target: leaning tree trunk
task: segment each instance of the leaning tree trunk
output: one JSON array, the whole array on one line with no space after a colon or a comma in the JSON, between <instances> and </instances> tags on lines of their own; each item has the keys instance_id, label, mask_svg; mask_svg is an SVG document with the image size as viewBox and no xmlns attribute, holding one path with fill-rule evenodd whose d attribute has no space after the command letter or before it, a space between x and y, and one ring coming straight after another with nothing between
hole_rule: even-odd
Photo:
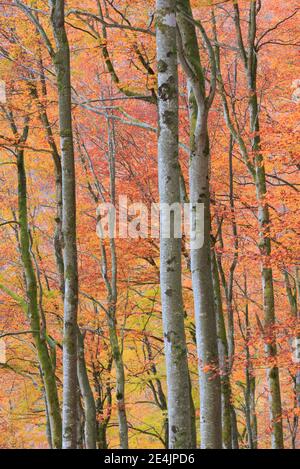
<instances>
[{"instance_id":1,"label":"leaning tree trunk","mask_svg":"<svg viewBox=\"0 0 300 469\"><path fill-rule=\"evenodd\" d=\"M181 265L181 240L175 237L175 227L174 212L171 211L171 230L169 238L163 238L164 220L161 212L160 275L163 323L167 374L168 398L169 447L173 449L191 448L190 390L186 342L184 326L184 315L182 294ZM159 185L160 202L169 206L180 202L180 183L178 153L178 69L177 64L175 0L156 0L156 26L158 77L158 100L159 122L158 147Z\"/></svg>"},{"instance_id":2,"label":"leaning tree trunk","mask_svg":"<svg viewBox=\"0 0 300 469\"><path fill-rule=\"evenodd\" d=\"M56 50L53 57L56 72L58 95L60 137L62 161L62 184L63 202L62 219L64 274L64 329L63 352L63 449L76 448L77 432L77 321L78 295L78 278L76 232L76 206L75 183L75 170L73 140L71 102L70 59L69 45L65 29L64 10L64 0L51 0L51 22L56 44Z\"/></svg>"}]
</instances>

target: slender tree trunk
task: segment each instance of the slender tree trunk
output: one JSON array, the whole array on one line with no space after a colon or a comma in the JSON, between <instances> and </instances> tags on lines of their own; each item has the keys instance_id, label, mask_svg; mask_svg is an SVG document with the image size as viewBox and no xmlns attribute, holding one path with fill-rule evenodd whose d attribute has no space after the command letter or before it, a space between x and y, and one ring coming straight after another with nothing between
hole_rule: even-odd
<instances>
[{"instance_id":1,"label":"slender tree trunk","mask_svg":"<svg viewBox=\"0 0 300 469\"><path fill-rule=\"evenodd\" d=\"M106 431L107 433L107 429L106 425L102 425L100 424L98 429L97 444L97 448L100 449L108 449Z\"/></svg>"},{"instance_id":2,"label":"slender tree trunk","mask_svg":"<svg viewBox=\"0 0 300 469\"><path fill-rule=\"evenodd\" d=\"M62 296L64 296L64 273L63 250L62 216L63 217L62 209L63 204L62 185L62 170L61 157L59 153L48 116L46 104L47 96L47 87L43 62L40 58L40 79L42 100L40 99L37 86L32 85L32 93L37 103L39 111L40 119L43 125L52 155L55 171L55 184L56 208L54 242L54 249L59 282L59 286Z\"/></svg>"},{"instance_id":3,"label":"slender tree trunk","mask_svg":"<svg viewBox=\"0 0 300 469\"><path fill-rule=\"evenodd\" d=\"M191 448L197 448L197 438L196 419L196 411L193 397L192 392L192 384L190 376L190 374L189 373L190 393L190 400L191 420Z\"/></svg>"},{"instance_id":4,"label":"slender tree trunk","mask_svg":"<svg viewBox=\"0 0 300 469\"><path fill-rule=\"evenodd\" d=\"M296 339L295 353L295 357L297 365L296 379L295 388L296 398L296 402L297 408L300 408L300 333L298 333ZM298 303L300 300L300 268L296 266L296 291L295 295L297 300L297 328L299 328L300 314L300 309L298 305Z\"/></svg>"},{"instance_id":5,"label":"slender tree trunk","mask_svg":"<svg viewBox=\"0 0 300 469\"><path fill-rule=\"evenodd\" d=\"M270 417L272 428L272 449L280 449L284 447L283 438L281 394L280 387L279 370L277 364L277 349L275 327L275 312L273 278L271 263L270 217L268 205L266 201L267 192L264 161L261 149L258 96L257 85L258 50L256 46L258 1L254 0L250 4L249 11L248 44L245 48L241 25L238 2L234 4L234 22L236 30L237 43L247 78L248 94L248 103L250 115L249 122L249 132L251 136L251 147L249 152L239 128L234 125L230 115L224 84L221 73L219 46L216 45L216 59L221 96L223 103L225 121L233 137L239 145L242 156L255 184L258 207L259 237L259 245L261 260L261 268L264 314L264 322L265 334L268 339L265 344L265 351L270 363L267 373L269 392L269 401ZM213 16L214 38L217 44L216 20ZM254 162L251 161L254 156Z\"/></svg>"},{"instance_id":6,"label":"slender tree trunk","mask_svg":"<svg viewBox=\"0 0 300 469\"><path fill-rule=\"evenodd\" d=\"M80 389L79 382L77 382L77 439L76 448L79 449L84 449L84 436L85 416L83 410L81 399L81 394Z\"/></svg>"},{"instance_id":7,"label":"slender tree trunk","mask_svg":"<svg viewBox=\"0 0 300 469\"><path fill-rule=\"evenodd\" d=\"M257 55L253 45L249 52L247 73L248 77L250 122L250 131L252 136L252 149L255 159L255 177L256 193L258 204L259 240L259 246L261 255L263 300L264 310L264 327L268 340L265 345L266 355L274 365L270 366L267 372L269 387L270 414L272 426L272 448L277 449L284 448L283 437L281 396L280 387L279 370L277 364L277 352L276 335L274 330L275 322L275 309L274 298L273 275L270 259L271 254L270 223L269 207L265 199L267 192L264 162L261 150L260 132L258 99L257 92ZM250 12L250 37L256 38L256 1L251 3Z\"/></svg>"},{"instance_id":8,"label":"slender tree trunk","mask_svg":"<svg viewBox=\"0 0 300 469\"><path fill-rule=\"evenodd\" d=\"M299 278L299 269L296 270L296 275L294 293L293 291L290 280L288 271L286 270L284 271L284 275L287 295L290 307L291 315L296 321L296 333L294 338L293 351L295 359L296 364L298 368L294 377L295 385L295 396L296 406L300 409L300 365L299 367L300 359L300 335L297 330L298 328L299 315L298 300L300 279Z\"/></svg>"},{"instance_id":9,"label":"slender tree trunk","mask_svg":"<svg viewBox=\"0 0 300 469\"><path fill-rule=\"evenodd\" d=\"M117 310L118 290L117 286L118 274L118 262L115 241L112 237L110 241L111 267L111 281L108 290L108 302L109 304L107 317L108 321L109 334L111 349L116 371L116 395L118 410L120 445L122 449L129 449L128 426L125 401L125 374L122 350L119 341L117 331ZM109 158L110 192L111 202L115 207L116 203L116 158L115 149L116 151L115 129L113 121L111 122L108 117L107 121ZM107 264L106 269L107 272Z\"/></svg>"},{"instance_id":10,"label":"slender tree trunk","mask_svg":"<svg viewBox=\"0 0 300 469\"><path fill-rule=\"evenodd\" d=\"M52 154L55 170L56 213L55 220L56 224L54 236L54 247L56 263L59 281L59 285L63 300L64 298L64 266L63 255L62 208L63 195L62 194L62 168L60 155L54 138L51 125L49 121L46 107L44 102L39 99L37 87L33 87L33 93L38 105L41 121L44 127ZM77 366L78 382L84 405L85 423L84 430L85 447L88 449L96 448L96 407L92 389L89 382L84 355L84 339L78 327L78 361ZM40 64L41 76L41 85L43 98L46 99L47 95L47 90L43 64L41 60Z\"/></svg>"},{"instance_id":11,"label":"slender tree trunk","mask_svg":"<svg viewBox=\"0 0 300 469\"><path fill-rule=\"evenodd\" d=\"M84 353L84 337L78 327L78 356L77 369L78 379L80 391L82 397L84 409L84 440L86 449L96 449L96 407L94 398L91 387L89 381L85 360Z\"/></svg>"},{"instance_id":12,"label":"slender tree trunk","mask_svg":"<svg viewBox=\"0 0 300 469\"><path fill-rule=\"evenodd\" d=\"M246 349L247 365L245 370L246 376L245 405L246 403L246 422L248 438L248 443L249 449L257 449L257 443L258 445L257 436L257 427L256 404L255 392L256 386L256 379L253 373L253 369L251 365L249 349L248 345L246 345Z\"/></svg>"},{"instance_id":13,"label":"slender tree trunk","mask_svg":"<svg viewBox=\"0 0 300 469\"><path fill-rule=\"evenodd\" d=\"M222 431L223 449L232 449L233 431L232 427L231 396L231 388L228 364L229 366L228 353L228 348L226 331L223 310L219 277L216 258L214 251L212 253L212 268L215 303L215 307L217 318L217 331L218 339L219 361L221 376L222 409Z\"/></svg>"},{"instance_id":14,"label":"slender tree trunk","mask_svg":"<svg viewBox=\"0 0 300 469\"><path fill-rule=\"evenodd\" d=\"M59 109L59 119L62 165L62 186L63 202L62 219L64 274L64 329L63 352L63 449L76 448L77 432L77 394L76 390L77 382L77 319L78 297L78 278L76 232L76 206L75 183L75 171L72 124L70 68L70 56L68 40L65 29L64 12L64 0L50 0L51 10L51 22L56 45L56 49L53 59L56 71Z\"/></svg>"},{"instance_id":15,"label":"slender tree trunk","mask_svg":"<svg viewBox=\"0 0 300 469\"><path fill-rule=\"evenodd\" d=\"M118 410L119 429L120 441L120 445L122 449L128 449L128 428L126 412L125 401L125 380L124 365L122 355L120 348L119 341L116 328L115 311L115 307L111 306L109 310L109 315L108 320L110 343L116 371L116 395Z\"/></svg>"},{"instance_id":16,"label":"slender tree trunk","mask_svg":"<svg viewBox=\"0 0 300 469\"><path fill-rule=\"evenodd\" d=\"M34 342L36 347L45 390L45 394L47 403L47 409L51 433L52 443L52 447L56 449L61 448L62 442L62 427L60 410L54 368L49 353L46 340L46 331L41 328L41 321L38 302L37 282L31 255L31 242L29 233L27 209L27 188L26 173L24 161L24 153L21 149L17 155L18 181L18 202L20 233L20 243L22 260L25 276L29 315Z\"/></svg>"},{"instance_id":17,"label":"slender tree trunk","mask_svg":"<svg viewBox=\"0 0 300 469\"><path fill-rule=\"evenodd\" d=\"M226 301L227 317L227 332L226 329L222 304L219 310L222 314L221 319L218 326L218 318L217 323L218 336L226 340L226 350L219 346L219 356L220 362L225 364L227 371L230 386L230 377L234 361L235 347L234 314L233 316L233 288L234 274L238 259L238 250L239 246L237 226L235 218L234 185L233 187L233 155L234 141L232 135L230 135L229 146L229 195L232 220L231 219L232 232L234 239L234 252L233 259L229 268L228 279L226 278L222 263L222 255L216 255L215 249L213 253L218 271L214 274L216 279L220 283L221 278ZM230 407L232 442L232 449L239 449L237 421L235 409L232 402ZM222 233L222 225L220 222L218 229L218 240L220 243L221 251L224 247ZM225 362L222 355L226 351ZM219 315L217 309L217 319ZM213 264L213 273L215 268ZM216 307L218 309L218 301ZM217 297L219 296L217 291Z\"/></svg>"},{"instance_id":18,"label":"slender tree trunk","mask_svg":"<svg viewBox=\"0 0 300 469\"><path fill-rule=\"evenodd\" d=\"M111 415L112 407L112 394L111 390L110 377L104 384L101 378L103 377L102 370L95 366L95 360L92 363L93 368L93 372L94 384L96 395L96 414L98 418L96 418L96 429L97 433L96 437L98 449L108 449L107 436L107 430ZM108 364L107 368L105 370L110 376L113 361L112 357L109 357ZM107 415L104 415L104 403L107 407Z\"/></svg>"},{"instance_id":19,"label":"slender tree trunk","mask_svg":"<svg viewBox=\"0 0 300 469\"><path fill-rule=\"evenodd\" d=\"M292 377L294 386L294 404L296 409L300 409L300 345L299 322L299 315L298 300L300 283L299 274L299 270L300 269L296 268L296 278L291 280L294 282L294 289L292 286L289 272L286 270L284 270L284 276L287 295L290 307L291 315L296 322L295 327L295 334L292 346L292 352L294 357L294 361L296 366L296 371ZM295 414L293 421L292 438L292 448L296 449L297 438L299 422L299 416Z\"/></svg>"},{"instance_id":20,"label":"slender tree trunk","mask_svg":"<svg viewBox=\"0 0 300 469\"><path fill-rule=\"evenodd\" d=\"M105 285L107 293L107 301L108 307L105 308L112 356L116 371L116 394L118 413L119 427L120 447L123 449L128 449L128 427L125 402L125 373L121 347L119 341L117 330L117 309L118 291L117 286L118 274L117 272L118 262L115 241L113 237L109 239L110 266L108 260L107 249L100 234L101 265L101 272ZM110 202L115 208L116 204L115 169L115 134L113 121L107 115L108 147L109 165L110 187ZM89 190L95 203L99 200L103 200L103 195L99 189L100 185L97 177L94 172L95 182L98 191L97 195L91 190ZM102 424L97 426L100 433L100 441L104 436L106 439L106 428L107 424ZM97 222L101 234L103 228L101 224L101 217L98 213ZM98 444L102 445L101 440Z\"/></svg>"},{"instance_id":21,"label":"slender tree trunk","mask_svg":"<svg viewBox=\"0 0 300 469\"><path fill-rule=\"evenodd\" d=\"M168 397L169 445L170 449L182 449L191 447L191 426L190 389L186 342L184 326L184 315L182 294L181 265L181 240L176 238L174 230L175 221L174 212L171 212L171 233L168 239L162 236L164 225L161 218L160 261L160 276L163 322L167 375ZM158 101L159 123L158 147L159 185L160 202L169 206L180 202L180 183L178 153L178 70L177 64L175 0L156 0L156 26L158 75Z\"/></svg>"},{"instance_id":22,"label":"slender tree trunk","mask_svg":"<svg viewBox=\"0 0 300 469\"><path fill-rule=\"evenodd\" d=\"M45 405L46 423L46 435L49 447L49 449L53 449L52 443L52 439L50 422L49 415L47 398L45 390L43 377L41 368L39 366L40 375L42 383L42 391Z\"/></svg>"},{"instance_id":23,"label":"slender tree trunk","mask_svg":"<svg viewBox=\"0 0 300 469\"><path fill-rule=\"evenodd\" d=\"M249 449L257 449L258 445L258 432L257 425L256 402L256 378L254 372L249 346L249 342L251 338L249 315L249 307L248 300L246 299L245 320L245 337L244 335L245 342L246 364L245 368L246 382L245 396L246 418L246 423L248 438L248 445ZM246 298L247 298L248 294L247 289L247 278L245 273L245 294Z\"/></svg>"}]
</instances>

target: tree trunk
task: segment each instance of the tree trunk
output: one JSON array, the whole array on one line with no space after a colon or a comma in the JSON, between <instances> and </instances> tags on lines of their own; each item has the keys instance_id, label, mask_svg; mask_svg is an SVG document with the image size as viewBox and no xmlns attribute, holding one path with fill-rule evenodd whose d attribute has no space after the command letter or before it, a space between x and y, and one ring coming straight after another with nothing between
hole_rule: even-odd
<instances>
[{"instance_id":1,"label":"tree trunk","mask_svg":"<svg viewBox=\"0 0 300 469\"><path fill-rule=\"evenodd\" d=\"M204 204L204 218L203 222L204 234L204 239L202 247L191 249L191 266L195 316L197 345L199 366L200 402L200 422L201 444L202 449L222 448L221 399L221 389L218 365L218 355L216 321L214 305L213 286L211 266L211 252L210 231L211 227L210 206L209 161L208 112L212 102L213 94L206 98L204 73L201 64L195 26L187 17L192 18L192 12L189 0L179 0L180 12L178 16L179 34L179 55L182 66L188 78L190 117L190 165L189 169L191 226L192 226L196 207L200 204Z\"/></svg>"},{"instance_id":2,"label":"tree trunk","mask_svg":"<svg viewBox=\"0 0 300 469\"><path fill-rule=\"evenodd\" d=\"M212 255L212 269L215 303L215 307L217 318L217 329L218 341L219 361L221 376L222 411L222 431L223 449L232 449L233 431L232 427L231 396L231 386L228 365L229 365L228 354L228 347L223 310L219 276L218 272L216 256L213 250Z\"/></svg>"},{"instance_id":3,"label":"tree trunk","mask_svg":"<svg viewBox=\"0 0 300 469\"><path fill-rule=\"evenodd\" d=\"M257 83L258 51L256 47L257 31L257 1L253 0L249 6L248 39L247 49L244 45L238 3L234 3L234 20L236 31L237 43L244 66L247 79L248 95L248 103L250 115L249 122L249 133L251 137L251 146L249 152L239 128L235 127L231 119L224 84L221 73L219 47L216 45L216 59L220 89L226 123L233 137L239 145L242 156L255 184L258 207L259 239L259 245L261 260L261 268L264 314L264 324L265 334L268 339L265 343L265 351L270 363L267 373L269 392L269 399L270 417L272 428L272 449L280 449L284 447L283 438L281 394L280 387L279 370L277 364L277 349L275 327L275 313L273 279L271 260L270 220L269 209L266 199L267 192L264 161L261 149L259 114ZM214 16L214 38L217 44L216 20ZM252 163L252 154L254 158L254 163Z\"/></svg>"},{"instance_id":4,"label":"tree trunk","mask_svg":"<svg viewBox=\"0 0 300 469\"><path fill-rule=\"evenodd\" d=\"M128 449L128 428L125 404L125 377L123 360L116 329L115 311L115 307L111 307L109 311L109 315L108 320L110 343L114 362L116 370L116 395L118 411L119 429L120 441L120 445L121 449Z\"/></svg>"},{"instance_id":5,"label":"tree trunk","mask_svg":"<svg viewBox=\"0 0 300 469\"><path fill-rule=\"evenodd\" d=\"M174 212L171 211L171 232L169 238L163 238L164 219L161 213L160 266L160 276L163 322L167 378L168 394L169 446L172 449L183 449L191 447L191 426L190 389L186 342L184 326L184 315L182 294L181 265L181 240L175 237L175 227ZM158 80L158 101L159 123L158 146L159 186L160 202L169 206L180 201L180 183L178 153L178 69L177 64L175 0L156 0L156 25Z\"/></svg>"},{"instance_id":6,"label":"tree trunk","mask_svg":"<svg viewBox=\"0 0 300 469\"><path fill-rule=\"evenodd\" d=\"M84 433L85 449L96 449L96 407L94 398L91 387L89 381L85 360L84 353L84 338L78 327L78 356L77 369L78 379L80 391L82 397L84 409Z\"/></svg>"},{"instance_id":7,"label":"tree trunk","mask_svg":"<svg viewBox=\"0 0 300 469\"><path fill-rule=\"evenodd\" d=\"M33 333L33 337L38 356L44 386L47 405L47 412L49 420L53 448L57 449L61 448L62 440L62 430L61 417L54 368L49 353L46 340L46 331L41 328L41 322L38 302L37 283L36 277L33 266L31 254L31 242L29 233L27 209L27 186L26 173L24 161L24 153L21 149L17 155L18 181L18 204L20 231L20 242L22 262L25 275L29 317Z\"/></svg>"},{"instance_id":8,"label":"tree trunk","mask_svg":"<svg viewBox=\"0 0 300 469\"><path fill-rule=\"evenodd\" d=\"M245 369L246 379L245 399L246 419L246 423L248 438L248 445L249 449L257 449L258 443L257 416L256 413L256 378L254 374L253 366L249 346L249 342L251 338L250 332L249 309L248 301L247 296L248 295L247 288L247 278L245 273L245 295L246 299L245 320L245 341L246 363Z\"/></svg>"},{"instance_id":9,"label":"tree trunk","mask_svg":"<svg viewBox=\"0 0 300 469\"><path fill-rule=\"evenodd\" d=\"M51 125L49 121L46 107L44 101L39 99L37 87L33 86L32 91L38 105L41 121L44 127L48 142L51 149L55 170L56 215L55 220L56 225L54 236L54 249L60 289L63 300L64 298L64 272L63 249L62 215L62 203L63 199L62 190L62 170L61 159L53 134ZM96 448L96 408L93 393L89 382L84 355L84 339L78 328L78 361L77 366L78 382L84 403L84 420L85 424L84 431L85 447L88 449ZM47 99L47 90L43 64L40 60L41 80L41 86L43 98Z\"/></svg>"},{"instance_id":10,"label":"tree trunk","mask_svg":"<svg viewBox=\"0 0 300 469\"><path fill-rule=\"evenodd\" d=\"M62 163L62 186L63 202L62 219L64 274L64 329L63 352L63 449L76 448L77 418L77 394L76 390L77 382L77 319L78 297L78 278L76 232L76 206L75 183L75 171L72 124L70 68L70 57L68 40L65 29L64 10L64 0L51 0L51 22L56 45L56 49L53 59L56 72L58 95L60 136Z\"/></svg>"},{"instance_id":11,"label":"tree trunk","mask_svg":"<svg viewBox=\"0 0 300 469\"><path fill-rule=\"evenodd\" d=\"M248 65L249 108L250 112L250 133L255 136L252 139L252 148L255 158L255 182L258 205L259 239L259 247L261 255L262 277L263 302L264 310L264 325L265 333L268 338L265 344L266 355L274 365L271 365L267 371L267 377L269 385L269 391L270 413L272 428L272 449L280 449L284 447L283 439L282 412L279 372L277 364L277 353L276 334L274 330L275 322L275 309L274 298L273 275L270 259L271 253L270 226L270 221L269 208L265 200L267 192L264 162L261 152L260 143L259 111L258 102L256 81L257 77L257 60L255 51L253 51L252 65ZM256 8L256 2L252 2L251 9Z\"/></svg>"}]
</instances>

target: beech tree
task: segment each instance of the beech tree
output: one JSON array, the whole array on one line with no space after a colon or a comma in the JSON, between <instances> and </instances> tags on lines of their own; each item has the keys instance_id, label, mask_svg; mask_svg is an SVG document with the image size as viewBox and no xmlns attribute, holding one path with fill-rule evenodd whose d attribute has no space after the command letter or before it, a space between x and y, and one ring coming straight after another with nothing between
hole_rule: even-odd
<instances>
[{"instance_id":1,"label":"beech tree","mask_svg":"<svg viewBox=\"0 0 300 469\"><path fill-rule=\"evenodd\" d=\"M216 89L216 69L213 51L209 49L211 68L211 81L209 94L206 95L204 72L201 64L195 27L189 1L177 2L178 8L178 25L179 56L188 80L189 94L190 130L190 161L189 176L190 184L191 224L195 223L194 217L197 204L204 203L204 240L202 248L191 249L191 267L196 325L196 331L199 365L201 441L201 446L205 449L221 447L221 392L218 368L218 359L216 318L213 297L213 285L211 267L211 251L210 234L211 226L210 203L209 166L210 155L208 129L208 113L213 101ZM202 30L205 39L207 34Z\"/></svg>"},{"instance_id":2,"label":"beech tree","mask_svg":"<svg viewBox=\"0 0 300 469\"><path fill-rule=\"evenodd\" d=\"M156 28L158 79L158 101L159 123L158 146L159 190L160 204L166 204L171 207L171 217L170 238L163 237L165 221L161 212L160 253L160 278L167 375L168 399L169 447L174 449L187 448L191 447L191 426L189 392L189 379L186 342L185 336L181 276L181 240L176 238L176 222L173 205L180 202L179 170L178 155L178 76L176 34L176 2L172 0L158 0L156 6Z\"/></svg>"},{"instance_id":3,"label":"beech tree","mask_svg":"<svg viewBox=\"0 0 300 469\"><path fill-rule=\"evenodd\" d=\"M238 4L234 4L234 20L238 49L244 66L247 81L249 110L249 132L251 136L251 144L250 149L246 144L239 127L235 125L231 117L228 104L223 80L221 76L220 55L219 46L217 46L217 59L218 75L220 86L220 91L223 103L225 120L233 137L238 144L245 163L255 183L258 206L259 244L262 266L262 287L264 307L264 333L268 339L265 343L266 354L273 364L268 371L268 375L270 398L270 412L273 431L272 436L272 444L274 449L283 448L283 438L281 398L279 375L279 371L276 363L277 351L275 329L275 310L272 268L270 264L271 247L270 230L270 216L269 209L266 199L267 190L265 169L263 156L261 152L261 148L257 77L259 43L256 36L257 28L257 15L262 5L253 0L249 8L249 17L248 40L247 48L245 47L240 19L240 12ZM215 26L215 43L218 41ZM250 155L253 155L253 163Z\"/></svg>"}]
</instances>

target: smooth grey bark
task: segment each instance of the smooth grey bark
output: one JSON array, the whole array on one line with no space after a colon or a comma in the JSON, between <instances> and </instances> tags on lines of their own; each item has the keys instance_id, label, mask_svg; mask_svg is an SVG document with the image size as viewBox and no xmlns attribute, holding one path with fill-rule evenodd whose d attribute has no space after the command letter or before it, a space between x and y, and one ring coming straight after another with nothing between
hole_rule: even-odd
<instances>
[{"instance_id":1,"label":"smooth grey bark","mask_svg":"<svg viewBox=\"0 0 300 469\"><path fill-rule=\"evenodd\" d=\"M113 83L115 83L119 91L123 93L125 96L140 100L157 105L157 96L153 87L151 90L151 96L147 95L148 91L143 95L127 86L123 86L113 62L110 57L109 48L107 44L107 29L103 12L103 8L100 1L97 1L98 13L98 17L93 18L99 22L99 31L95 29L92 25L87 23L87 25L90 30L99 40L103 40L103 45L101 48L102 56L103 56L106 68L111 77ZM134 48L137 58L149 76L154 76L155 72L149 63L148 59L144 57L137 42L135 43ZM193 438L193 446L196 446L196 428L195 407L191 393L190 400L191 398L191 423ZM184 185L184 180L181 173L180 182L182 188ZM130 26L130 23L128 19L124 17L125 22ZM80 15L79 11L73 13Z\"/></svg>"},{"instance_id":2,"label":"smooth grey bark","mask_svg":"<svg viewBox=\"0 0 300 469\"><path fill-rule=\"evenodd\" d=\"M50 0L51 12L51 23L57 49L53 53L53 62L55 66L58 94L60 140L62 161L62 201L63 205L62 214L63 249L64 273L64 327L63 350L63 449L76 448L77 440L77 409L78 405L77 386L77 319L78 297L78 276L76 234L76 203L75 170L72 123L70 64L70 51L65 26L64 10L65 2L61 0Z\"/></svg>"},{"instance_id":3,"label":"smooth grey bark","mask_svg":"<svg viewBox=\"0 0 300 469\"><path fill-rule=\"evenodd\" d=\"M200 425L201 447L205 449L222 448L221 399L221 387L219 373L216 318L214 305L213 284L211 266L211 252L210 231L211 227L209 169L210 149L208 133L208 116L215 92L215 66L212 51L209 51L211 70L211 85L209 95L206 96L204 72L201 63L197 38L192 12L189 0L178 0L178 27L179 57L188 81L190 116L190 146L191 150L189 172L191 219L193 220L195 210L198 204L204 204L204 218L203 222L204 234L204 241L201 248L191 249L191 266L195 316L197 345L199 366L200 404ZM206 41L205 33L202 27L201 31Z\"/></svg>"},{"instance_id":4,"label":"smooth grey bark","mask_svg":"<svg viewBox=\"0 0 300 469\"><path fill-rule=\"evenodd\" d=\"M160 280L167 378L168 397L169 449L182 449L191 447L191 428L190 389L186 341L184 325L184 315L182 293L181 264L181 240L175 237L174 228L174 213L171 212L171 231L169 239L163 237L163 219L161 216L160 260ZM156 0L156 30L158 81L158 106L159 122L158 145L159 193L161 203L170 205L180 202L180 181L178 155L178 68L177 61L175 0Z\"/></svg>"}]
</instances>

